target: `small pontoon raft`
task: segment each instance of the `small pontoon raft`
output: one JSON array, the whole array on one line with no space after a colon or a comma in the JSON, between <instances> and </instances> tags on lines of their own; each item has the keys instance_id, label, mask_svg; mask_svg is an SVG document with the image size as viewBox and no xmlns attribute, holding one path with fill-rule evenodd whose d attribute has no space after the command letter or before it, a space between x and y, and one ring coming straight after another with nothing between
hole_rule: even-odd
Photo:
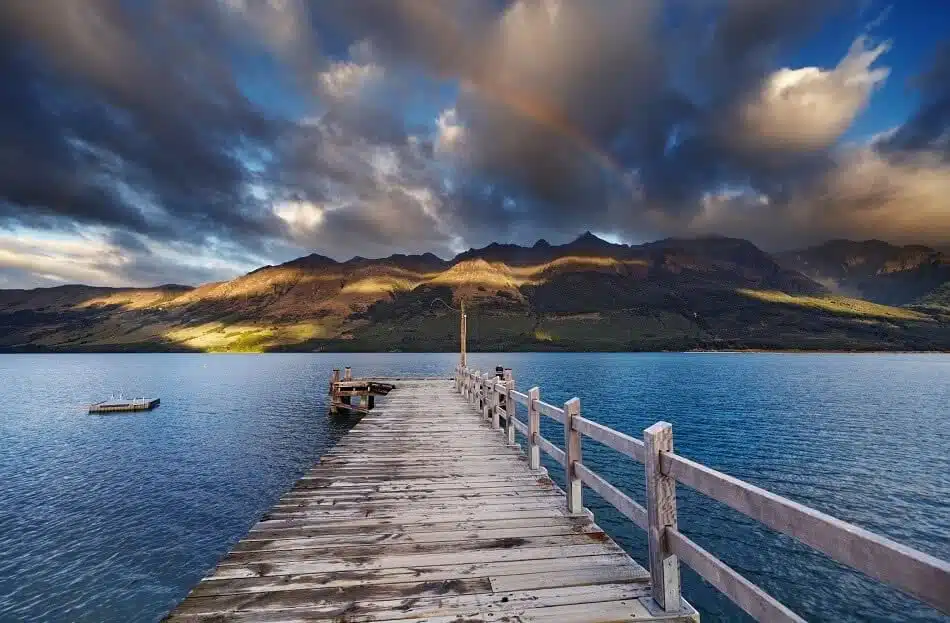
<instances>
[{"instance_id":1,"label":"small pontoon raft","mask_svg":"<svg viewBox=\"0 0 950 623\"><path fill-rule=\"evenodd\" d=\"M106 413L148 411L158 406L160 402L160 398L142 398L124 399L120 393L119 397L114 395L108 400L95 403L90 405L88 409L88 413Z\"/></svg>"}]
</instances>

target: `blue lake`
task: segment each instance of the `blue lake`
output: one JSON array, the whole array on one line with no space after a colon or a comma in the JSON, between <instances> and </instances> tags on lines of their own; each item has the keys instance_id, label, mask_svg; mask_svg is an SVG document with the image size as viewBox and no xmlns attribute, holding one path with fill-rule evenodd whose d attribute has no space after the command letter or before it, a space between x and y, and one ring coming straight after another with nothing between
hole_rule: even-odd
<instances>
[{"instance_id":1,"label":"blue lake","mask_svg":"<svg viewBox=\"0 0 950 623\"><path fill-rule=\"evenodd\" d=\"M351 364L356 375L449 374L458 358L450 354L303 354L269 355L116 354L112 355L0 355L0 621L158 621L347 428L326 418L326 385L332 368ZM519 389L540 385L543 399L554 404L579 395L585 416L637 437L657 419L672 422L676 452L945 559L950 559L950 356L890 354L846 355L752 354L477 354L469 355L472 367L511 366ZM678 488L681 530L809 620L817 621L949 621L946 617L682 487ZM584 462L641 501L644 474L637 464L587 440ZM644 534L586 489L585 501L605 529L640 561L646 561ZM744 621L748 618L689 571L684 571L684 593L708 621ZM120 390L127 394L160 396L163 404L154 412L104 416L86 415L85 405ZM555 422L546 422L544 434L554 441L563 438ZM556 481L561 472L549 464Z\"/></svg>"}]
</instances>

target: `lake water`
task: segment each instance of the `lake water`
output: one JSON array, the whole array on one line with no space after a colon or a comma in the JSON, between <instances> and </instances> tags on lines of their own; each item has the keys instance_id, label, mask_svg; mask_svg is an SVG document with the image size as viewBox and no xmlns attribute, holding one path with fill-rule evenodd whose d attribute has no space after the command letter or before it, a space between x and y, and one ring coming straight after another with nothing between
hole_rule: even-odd
<instances>
[{"instance_id":1,"label":"lake water","mask_svg":"<svg viewBox=\"0 0 950 623\"><path fill-rule=\"evenodd\" d=\"M326 385L332 368L351 364L356 375L442 374L451 372L458 357L450 354L312 354L256 355L118 354L110 355L0 355L0 621L154 621L160 619L346 429L326 419ZM950 355L658 354L470 354L473 367L511 366L519 389L540 385L543 399L556 403L579 395L585 416L635 436L656 420L672 421L677 452L948 560L950 552ZM685 533L808 619L818 621L948 621L945 617L719 505L679 487L680 527ZM587 440L584 462L642 501L643 473L638 465ZM605 529L640 561L646 560L644 534L586 489L585 500ZM686 570L683 591L707 621L748 621L726 599ZM105 416L86 415L84 405L117 392L161 397L162 405L154 412ZM548 422L544 433L553 440L563 439L556 423Z\"/></svg>"}]
</instances>

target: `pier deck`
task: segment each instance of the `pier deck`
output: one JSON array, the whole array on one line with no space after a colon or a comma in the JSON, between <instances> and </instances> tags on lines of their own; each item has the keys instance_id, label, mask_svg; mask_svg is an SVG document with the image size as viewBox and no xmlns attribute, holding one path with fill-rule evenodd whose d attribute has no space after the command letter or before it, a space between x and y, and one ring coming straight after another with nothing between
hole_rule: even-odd
<instances>
[{"instance_id":1,"label":"pier deck","mask_svg":"<svg viewBox=\"0 0 950 623\"><path fill-rule=\"evenodd\" d=\"M664 613L652 606L649 572L634 561L585 514L568 515L563 494L544 473L530 470L524 454L460 395L450 379L396 381L396 389L379 403L285 495L168 617L168 621L425 621L431 623L497 621L587 623L614 621L693 621L696 613L685 604L680 612Z\"/></svg>"}]
</instances>

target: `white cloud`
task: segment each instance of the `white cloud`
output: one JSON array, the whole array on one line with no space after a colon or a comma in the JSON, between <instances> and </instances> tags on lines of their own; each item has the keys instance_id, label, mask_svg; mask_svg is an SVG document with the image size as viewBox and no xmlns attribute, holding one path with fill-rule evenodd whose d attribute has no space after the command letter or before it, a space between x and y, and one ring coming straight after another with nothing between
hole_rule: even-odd
<instances>
[{"instance_id":1,"label":"white cloud","mask_svg":"<svg viewBox=\"0 0 950 623\"><path fill-rule=\"evenodd\" d=\"M324 208L308 201L284 201L273 205L273 213L287 225L292 236L296 237L308 235L318 230L325 220L325 213Z\"/></svg>"},{"instance_id":2,"label":"white cloud","mask_svg":"<svg viewBox=\"0 0 950 623\"><path fill-rule=\"evenodd\" d=\"M436 154L453 153L464 139L465 135L465 127L459 120L457 112L455 108L450 108L443 111L436 120L437 130L435 149Z\"/></svg>"},{"instance_id":3,"label":"white cloud","mask_svg":"<svg viewBox=\"0 0 950 623\"><path fill-rule=\"evenodd\" d=\"M0 268L15 269L30 274L39 281L72 282L111 286L126 285L118 273L125 261L119 248L106 242L101 238L89 235L49 235L35 232L21 231L17 234L6 233L0 234Z\"/></svg>"},{"instance_id":4,"label":"white cloud","mask_svg":"<svg viewBox=\"0 0 950 623\"><path fill-rule=\"evenodd\" d=\"M339 61L331 64L327 70L319 74L319 81L324 93L336 99L342 99L359 97L367 87L383 78L384 72L382 67L374 63L362 63L350 61Z\"/></svg>"},{"instance_id":5,"label":"white cloud","mask_svg":"<svg viewBox=\"0 0 950 623\"><path fill-rule=\"evenodd\" d=\"M944 244L950 237L950 211L946 198L950 196L950 165L937 154L919 153L894 159L883 156L872 147L860 147L839 153L837 164L825 176L813 183L792 190L787 200L779 203L753 189L725 189L704 194L700 211L685 224L660 223L670 229L689 234L722 234L750 239L769 249L787 249L835 238L860 239L878 238L898 243Z\"/></svg>"},{"instance_id":6,"label":"white cloud","mask_svg":"<svg viewBox=\"0 0 950 623\"><path fill-rule=\"evenodd\" d=\"M58 233L29 229L19 229L14 232L0 232L0 282L8 287L21 286L35 287L70 283L114 287L148 287L171 281L182 281L181 276L188 275L187 282L195 283L217 279L228 279L264 264L264 258L247 257L242 261L229 254L231 246L212 240L204 247L147 241L143 251L130 250L112 241L106 229L88 229L80 234ZM169 274L180 275L177 279Z\"/></svg>"},{"instance_id":7,"label":"white cloud","mask_svg":"<svg viewBox=\"0 0 950 623\"><path fill-rule=\"evenodd\" d=\"M830 70L813 67L795 69L783 68L770 75L759 92L744 106L740 114L745 130L742 140L755 147L803 150L826 148L836 141L866 107L875 88L888 77L889 68L871 68L877 59L889 49L888 42L869 48L867 39L859 37L836 68Z\"/></svg>"}]
</instances>

